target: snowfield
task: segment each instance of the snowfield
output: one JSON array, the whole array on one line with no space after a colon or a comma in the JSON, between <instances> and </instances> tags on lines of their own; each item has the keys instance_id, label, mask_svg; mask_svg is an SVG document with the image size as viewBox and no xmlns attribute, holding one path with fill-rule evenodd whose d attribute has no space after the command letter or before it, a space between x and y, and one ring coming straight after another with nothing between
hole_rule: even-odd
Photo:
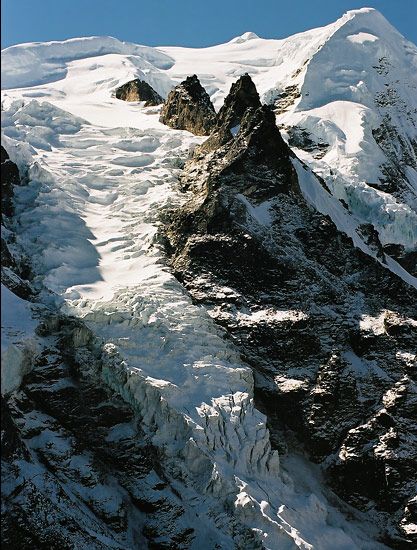
<instances>
[{"instance_id":1,"label":"snowfield","mask_svg":"<svg viewBox=\"0 0 417 550\"><path fill-rule=\"evenodd\" d=\"M35 284L46 306L81 318L104 345L107 358L104 379L142 414L144 427L178 475L198 491L205 506L230 505L239 521L258 533L266 548L340 550L385 548L372 540L373 528L360 516L348 521L320 484L318 474L300 460L280 469L277 451L272 451L264 416L253 407L253 375L204 309L195 305L165 264L157 234L161 214L187 198L177 190L177 176L191 149L203 140L186 132L169 129L158 121L160 108L119 101L112 95L116 87L136 77L147 81L164 98L173 85L196 72L218 109L233 82L247 71L252 77L264 101L271 101L290 86L298 87L300 94L276 120L287 129L296 124L329 145L321 159L301 149L294 149L304 163L324 177L333 195L324 192L317 179L294 159L304 197L319 210L330 215L338 227L353 237L355 245L374 256L355 231L360 223L374 223L382 243L400 243L411 250L417 242L417 217L413 202L417 188L416 172L409 168L409 188L402 199L367 185L380 176L377 166L387 160L371 134L383 117L371 100L385 85L372 67L388 50L399 56L390 60L390 79L400 81L401 98L410 108L410 115L392 107L392 118L411 139L417 139L416 90L417 48L403 39L374 9L351 11L332 25L279 40L264 40L249 32L223 45L202 49L150 48L99 37L13 46L3 51L2 143L26 176L28 184L16 189L16 230L18 245L34 260ZM10 354L12 328L19 325L23 339L32 338L34 326L29 308L5 289L6 308L16 312L5 324L5 350ZM269 224L268 205L254 207L245 198L248 212L259 224ZM412 284L416 281L393 260L387 266ZM21 367L6 381L8 391L20 385ZM282 318L290 317L298 312L282 312Z\"/></svg>"}]
</instances>

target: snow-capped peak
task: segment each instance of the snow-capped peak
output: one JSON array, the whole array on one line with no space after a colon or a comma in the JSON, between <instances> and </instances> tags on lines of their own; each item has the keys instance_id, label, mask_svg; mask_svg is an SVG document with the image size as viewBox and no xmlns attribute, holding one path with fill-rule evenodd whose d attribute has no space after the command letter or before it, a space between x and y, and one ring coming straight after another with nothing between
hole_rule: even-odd
<instances>
[{"instance_id":1,"label":"snow-capped peak","mask_svg":"<svg viewBox=\"0 0 417 550\"><path fill-rule=\"evenodd\" d=\"M349 14L353 14L355 15L363 13L375 12L380 13L375 8L371 7L362 7L364 8L360 8L352 10L349 10L345 13Z\"/></svg>"},{"instance_id":2,"label":"snow-capped peak","mask_svg":"<svg viewBox=\"0 0 417 550\"><path fill-rule=\"evenodd\" d=\"M260 39L258 35L252 32L246 32L241 35L231 40L230 43L234 43L237 44L249 41L255 39Z\"/></svg>"},{"instance_id":3,"label":"snow-capped peak","mask_svg":"<svg viewBox=\"0 0 417 550\"><path fill-rule=\"evenodd\" d=\"M359 9L349 10L344 13L341 17L328 27L334 26L335 30L350 22L352 24L361 26L366 25L370 27L379 28L382 26L388 26L398 32L377 9L369 7L365 7Z\"/></svg>"}]
</instances>

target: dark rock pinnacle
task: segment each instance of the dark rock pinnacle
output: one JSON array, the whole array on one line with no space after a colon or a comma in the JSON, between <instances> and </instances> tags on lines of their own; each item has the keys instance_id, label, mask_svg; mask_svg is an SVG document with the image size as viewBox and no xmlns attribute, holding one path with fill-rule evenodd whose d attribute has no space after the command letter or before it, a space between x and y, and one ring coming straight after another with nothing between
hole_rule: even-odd
<instances>
[{"instance_id":1,"label":"dark rock pinnacle","mask_svg":"<svg viewBox=\"0 0 417 550\"><path fill-rule=\"evenodd\" d=\"M256 109L262 106L259 97L256 87L250 76L247 73L242 76L234 83L232 85L230 91L225 100L225 101L218 114L217 121L217 127L226 126L229 130L240 124L242 118L248 108Z\"/></svg>"},{"instance_id":2,"label":"dark rock pinnacle","mask_svg":"<svg viewBox=\"0 0 417 550\"><path fill-rule=\"evenodd\" d=\"M197 135L209 135L215 124L215 112L209 96L205 90L201 85L197 76L194 75L189 77L170 92L161 112L160 121L165 124L175 129L187 130Z\"/></svg>"}]
</instances>

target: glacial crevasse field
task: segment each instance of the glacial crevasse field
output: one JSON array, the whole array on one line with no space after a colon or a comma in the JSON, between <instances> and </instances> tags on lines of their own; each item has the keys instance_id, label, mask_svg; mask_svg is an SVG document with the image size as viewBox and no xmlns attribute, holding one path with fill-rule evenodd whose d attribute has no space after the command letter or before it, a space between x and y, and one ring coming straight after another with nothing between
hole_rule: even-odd
<instances>
[{"instance_id":1,"label":"glacial crevasse field","mask_svg":"<svg viewBox=\"0 0 417 550\"><path fill-rule=\"evenodd\" d=\"M51 540L69 548L247 548L341 550L390 548L395 540L405 545L413 534L412 521L401 534L383 535L388 512L370 504L360 509L332 491L319 465L311 461L301 444L289 438L287 453L272 436L269 412L256 407L256 388L268 384L259 381L214 307L207 307L183 284L167 261L161 230L165 216L184 205L193 192L177 185L185 164L206 138L170 128L159 121L160 107L116 100L115 89L134 78L146 81L163 98L189 75L196 74L218 112L234 81L248 72L264 104L272 105L281 134L295 155L291 160L302 196L311 210L326 216L365 258L406 288L417 288L416 273L390 252L394 249L411 258L417 243L417 47L403 38L376 10L366 8L345 13L336 23L279 40L263 39L249 32L224 44L202 49L145 46L121 42L111 37L87 37L58 42L21 44L2 51L2 145L18 168L22 184L14 186L13 214L6 219L2 233L14 262L5 267L2 291L2 386L11 420L6 427L6 460L4 482L5 510L20 528L22 549L30 538L22 524L40 522L34 546L53 548ZM298 304L288 308L250 307L233 313L241 324L302 322L313 310ZM241 194L240 200L246 210L245 231L263 239L273 251L274 202L255 203ZM403 379L378 365L378 356L363 361L346 349L358 378L386 377L393 386ZM410 335L399 359L409 367L415 364L415 321L409 316ZM380 315L357 313L362 329L377 335L384 331ZM216 290L218 300L229 300L236 291L225 284ZM360 229L371 224L378 235L377 245ZM293 388L302 382L293 373L285 382ZM12 292L25 278L27 293Z\"/></svg>"}]
</instances>

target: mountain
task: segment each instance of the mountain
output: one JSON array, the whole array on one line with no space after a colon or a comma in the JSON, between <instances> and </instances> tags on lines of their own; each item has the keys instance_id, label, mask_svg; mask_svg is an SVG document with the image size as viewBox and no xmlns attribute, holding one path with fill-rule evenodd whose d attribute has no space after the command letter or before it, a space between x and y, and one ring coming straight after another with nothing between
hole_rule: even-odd
<instances>
[{"instance_id":1,"label":"mountain","mask_svg":"<svg viewBox=\"0 0 417 550\"><path fill-rule=\"evenodd\" d=\"M417 151L416 46L407 41L374 9L349 11L335 23L281 40L265 40L249 32L225 44L203 49L153 48L100 37L13 46L2 51L2 186L6 199L2 203L2 355L3 529L6 548L254 548L354 549L412 548L415 543L416 419L415 353L417 341L416 238ZM146 84L146 94L166 99L163 106L118 99L116 90L133 88L131 82Z\"/></svg>"}]
</instances>

